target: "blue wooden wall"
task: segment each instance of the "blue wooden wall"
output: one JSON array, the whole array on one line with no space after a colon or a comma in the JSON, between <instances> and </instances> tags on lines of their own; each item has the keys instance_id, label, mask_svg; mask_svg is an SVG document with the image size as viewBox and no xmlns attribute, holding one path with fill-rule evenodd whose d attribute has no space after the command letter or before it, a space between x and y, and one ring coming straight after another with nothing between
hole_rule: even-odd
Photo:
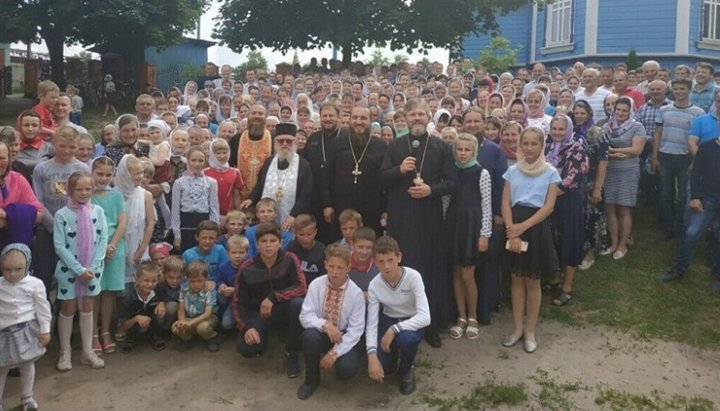
<instances>
[{"instance_id":1,"label":"blue wooden wall","mask_svg":"<svg viewBox=\"0 0 720 411\"><path fill-rule=\"evenodd\" d=\"M156 86L162 90L166 90L172 86L178 86L182 89L186 80L182 74L185 65L189 64L196 67L200 67L207 63L207 49L208 45L200 42L193 41L175 45L161 51L154 48L149 48L145 50L145 58L147 62L156 65Z\"/></svg>"}]
</instances>

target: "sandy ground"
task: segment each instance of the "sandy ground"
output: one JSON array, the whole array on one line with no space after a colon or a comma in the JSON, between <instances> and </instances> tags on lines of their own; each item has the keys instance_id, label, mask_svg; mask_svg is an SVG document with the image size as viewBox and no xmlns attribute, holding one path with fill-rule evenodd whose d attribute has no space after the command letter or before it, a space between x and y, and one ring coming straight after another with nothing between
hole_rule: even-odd
<instances>
[{"instance_id":1,"label":"sandy ground","mask_svg":"<svg viewBox=\"0 0 720 411\"><path fill-rule=\"evenodd\" d=\"M503 332L509 331L510 313L504 310L495 320L495 325L482 328L481 337L475 341L445 339L443 349L434 349L423 343L416 372L419 387L413 396L404 397L397 392L397 378L388 378L383 385L370 381L365 371L350 382L338 382L330 372L323 373L323 384L308 401L298 401L294 395L302 379L289 380L284 376L280 341L272 341L271 351L262 358L247 361L235 353L233 340L225 337L219 353L211 354L198 344L192 352L182 354L175 350L175 344L171 342L165 351L157 353L148 346L141 344L134 353L105 355L107 364L104 370L93 370L79 364L79 351L74 351L74 370L61 374L53 369L58 349L53 343L47 354L38 362L35 392L42 409L63 411L102 410L370 410L379 409L404 410L428 409L421 399L423 395L450 397L468 394L474 385L482 382L492 375L500 382L525 383L531 401L521 409L540 409L537 400L538 385L528 378L542 369L560 383L580 381L589 388L568 396L581 410L601 409L594 402L600 384L632 393L648 394L655 389L667 395L701 396L714 402L720 408L720 352L699 350L680 344L657 341L642 342L602 327L573 328L558 323L542 322L538 335L539 349L532 356L523 352L520 344L507 350L499 345ZM19 406L18 379L10 377L5 396L5 411Z\"/></svg>"}]
</instances>

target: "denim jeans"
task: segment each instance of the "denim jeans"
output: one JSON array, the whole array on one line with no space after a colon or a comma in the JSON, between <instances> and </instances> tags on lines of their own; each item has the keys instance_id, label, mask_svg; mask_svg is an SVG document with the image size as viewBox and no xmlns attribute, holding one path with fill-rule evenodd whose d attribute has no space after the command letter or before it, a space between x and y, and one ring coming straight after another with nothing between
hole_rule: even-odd
<instances>
[{"instance_id":1,"label":"denim jeans","mask_svg":"<svg viewBox=\"0 0 720 411\"><path fill-rule=\"evenodd\" d=\"M396 362L399 356L399 365L397 365L397 370L401 376L407 374L413 366L414 360L417 353L418 347L424 335L424 329L413 331L405 330L396 335L390 347L390 353L385 353L381 347L381 341L388 328L401 321L400 319L392 318L385 315L379 312L378 331L377 354L379 360L383 367L385 373L395 372Z\"/></svg>"},{"instance_id":2,"label":"denim jeans","mask_svg":"<svg viewBox=\"0 0 720 411\"><path fill-rule=\"evenodd\" d=\"M712 227L713 231L716 236L720 233L720 196L709 196L702 199L703 212L698 212L688 208L688 222L682 239L676 254L673 269L680 274L684 274L687 270L691 260L697 242L709 226ZM714 249L708 251L713 257L712 271L714 276L720 279L720 250L717 249L719 242L713 240Z\"/></svg>"},{"instance_id":3,"label":"denim jeans","mask_svg":"<svg viewBox=\"0 0 720 411\"><path fill-rule=\"evenodd\" d=\"M658 160L660 164L659 176L660 194L660 225L664 232L668 234L680 233L683 226L683 221L684 213L687 207L687 201L688 171L692 158L688 155L675 155L659 153ZM678 198L677 207L675 202L676 194Z\"/></svg>"}]
</instances>

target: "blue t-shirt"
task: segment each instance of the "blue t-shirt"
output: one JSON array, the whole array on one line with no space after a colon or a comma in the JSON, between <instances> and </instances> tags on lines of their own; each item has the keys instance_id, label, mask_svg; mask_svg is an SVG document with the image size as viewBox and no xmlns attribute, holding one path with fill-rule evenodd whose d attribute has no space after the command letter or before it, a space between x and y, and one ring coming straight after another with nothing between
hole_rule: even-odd
<instances>
[{"instance_id":1,"label":"blue t-shirt","mask_svg":"<svg viewBox=\"0 0 720 411\"><path fill-rule=\"evenodd\" d=\"M511 206L519 205L523 206L541 208L545 203L549 185L560 183L561 179L557 170L552 166L548 166L546 170L541 174L536 176L529 176L520 171L516 165L512 165L503 175L504 180L510 183L511 193Z\"/></svg>"},{"instance_id":2,"label":"blue t-shirt","mask_svg":"<svg viewBox=\"0 0 720 411\"><path fill-rule=\"evenodd\" d=\"M220 265L218 271L218 276L216 284L219 289L220 284L224 284L229 287L235 287L235 282L238 268L232 266L230 259Z\"/></svg>"},{"instance_id":3,"label":"blue t-shirt","mask_svg":"<svg viewBox=\"0 0 720 411\"><path fill-rule=\"evenodd\" d=\"M195 260L203 260L208 266L209 280L217 282L219 267L221 264L229 260L226 250L221 245L215 244L207 254L201 254L199 251L197 246L191 248L185 251L182 255L183 260L186 265Z\"/></svg>"},{"instance_id":4,"label":"blue t-shirt","mask_svg":"<svg viewBox=\"0 0 720 411\"><path fill-rule=\"evenodd\" d=\"M259 252L257 245L256 233L257 225L250 227L245 231L245 236L249 242L249 246L247 256L246 258L254 258ZM282 231L282 235L281 250L285 251L289 243L294 239L291 231Z\"/></svg>"},{"instance_id":5,"label":"blue t-shirt","mask_svg":"<svg viewBox=\"0 0 720 411\"><path fill-rule=\"evenodd\" d=\"M698 145L711 140L720 136L720 127L718 126L719 120L715 113L711 113L695 118L688 136L693 136L698 137Z\"/></svg>"}]
</instances>

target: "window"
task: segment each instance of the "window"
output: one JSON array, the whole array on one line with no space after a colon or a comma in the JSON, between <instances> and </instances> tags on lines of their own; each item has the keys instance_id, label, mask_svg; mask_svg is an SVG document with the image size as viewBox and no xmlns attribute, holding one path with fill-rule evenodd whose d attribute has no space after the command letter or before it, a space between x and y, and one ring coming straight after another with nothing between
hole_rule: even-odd
<instances>
[{"instance_id":1,"label":"window","mask_svg":"<svg viewBox=\"0 0 720 411\"><path fill-rule=\"evenodd\" d=\"M553 47L571 44L572 28L572 0L557 0L546 7L547 18L545 47ZM720 0L713 0L716 2L720 2Z\"/></svg>"},{"instance_id":2,"label":"window","mask_svg":"<svg viewBox=\"0 0 720 411\"><path fill-rule=\"evenodd\" d=\"M703 0L703 7L702 30L702 40L715 41L720 41L720 0Z\"/></svg>"}]
</instances>

